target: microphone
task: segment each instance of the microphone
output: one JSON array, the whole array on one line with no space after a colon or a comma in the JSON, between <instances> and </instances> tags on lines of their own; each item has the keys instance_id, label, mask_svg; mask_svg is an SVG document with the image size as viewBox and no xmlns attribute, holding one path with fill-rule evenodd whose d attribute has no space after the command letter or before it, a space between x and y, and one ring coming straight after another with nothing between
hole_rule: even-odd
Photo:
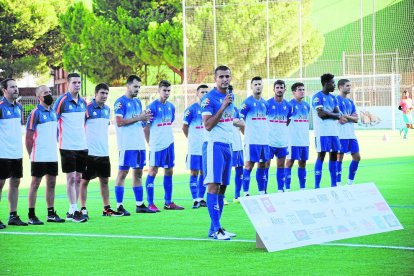
<instances>
[{"instance_id":1,"label":"microphone","mask_svg":"<svg viewBox=\"0 0 414 276\"><path fill-rule=\"evenodd\" d=\"M233 92L233 86L231 85L229 85L227 89L227 93L230 94L234 93Z\"/></svg>"}]
</instances>

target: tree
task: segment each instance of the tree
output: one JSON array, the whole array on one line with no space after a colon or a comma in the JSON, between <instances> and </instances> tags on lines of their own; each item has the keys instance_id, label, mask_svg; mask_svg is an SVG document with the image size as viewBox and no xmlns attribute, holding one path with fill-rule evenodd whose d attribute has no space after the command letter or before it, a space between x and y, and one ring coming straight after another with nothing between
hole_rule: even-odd
<instances>
[{"instance_id":1,"label":"tree","mask_svg":"<svg viewBox=\"0 0 414 276\"><path fill-rule=\"evenodd\" d=\"M4 70L0 74L2 78L14 76L16 78L21 76L25 72L40 74L49 72L49 66L59 66L61 63L60 49L63 43L58 22L57 14L64 11L66 5L72 3L72 0L57 1L37 0L28 1L18 0L12 1L0 0L0 69Z\"/></svg>"}]
</instances>

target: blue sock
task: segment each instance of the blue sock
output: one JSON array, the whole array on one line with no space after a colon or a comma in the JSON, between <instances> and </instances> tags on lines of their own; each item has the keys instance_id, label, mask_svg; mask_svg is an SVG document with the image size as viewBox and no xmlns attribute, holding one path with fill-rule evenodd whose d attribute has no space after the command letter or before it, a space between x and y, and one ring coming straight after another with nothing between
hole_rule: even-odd
<instances>
[{"instance_id":1,"label":"blue sock","mask_svg":"<svg viewBox=\"0 0 414 276\"><path fill-rule=\"evenodd\" d=\"M123 202L124 190L124 186L115 186L115 194L117 203L121 203Z\"/></svg>"},{"instance_id":2,"label":"blue sock","mask_svg":"<svg viewBox=\"0 0 414 276\"><path fill-rule=\"evenodd\" d=\"M191 176L190 174L189 187L190 185L190 190L192 197L193 201L195 199L197 199L198 186L197 179L199 177L195 176Z\"/></svg>"},{"instance_id":3,"label":"blue sock","mask_svg":"<svg viewBox=\"0 0 414 276\"><path fill-rule=\"evenodd\" d=\"M172 201L172 190L173 186L172 181L172 176L168 176L164 175L164 182L163 180L165 194L164 199L166 204L170 204Z\"/></svg>"},{"instance_id":4,"label":"blue sock","mask_svg":"<svg viewBox=\"0 0 414 276\"><path fill-rule=\"evenodd\" d=\"M269 168L265 168L265 178L266 176L265 183L265 192L267 192L267 189L269 177Z\"/></svg>"},{"instance_id":5,"label":"blue sock","mask_svg":"<svg viewBox=\"0 0 414 276\"><path fill-rule=\"evenodd\" d=\"M353 180L354 180L355 176L356 173L358 168L359 162L360 161L354 161L352 160L350 164L349 170L349 174L348 179Z\"/></svg>"},{"instance_id":6,"label":"blue sock","mask_svg":"<svg viewBox=\"0 0 414 276\"><path fill-rule=\"evenodd\" d=\"M331 181L331 187L335 187L338 185L336 184L337 178L337 161L331 161L330 159L329 164L329 169Z\"/></svg>"},{"instance_id":7,"label":"blue sock","mask_svg":"<svg viewBox=\"0 0 414 276\"><path fill-rule=\"evenodd\" d=\"M136 187L132 187L135 197L135 200L138 201L143 201L143 188L142 186L138 186Z\"/></svg>"},{"instance_id":8,"label":"blue sock","mask_svg":"<svg viewBox=\"0 0 414 276\"><path fill-rule=\"evenodd\" d=\"M155 177L148 175L146 181L146 188L148 204L154 204L154 183Z\"/></svg>"},{"instance_id":9,"label":"blue sock","mask_svg":"<svg viewBox=\"0 0 414 276\"><path fill-rule=\"evenodd\" d=\"M243 191L245 192L249 192L250 180L250 178L251 170L243 169Z\"/></svg>"},{"instance_id":10,"label":"blue sock","mask_svg":"<svg viewBox=\"0 0 414 276\"><path fill-rule=\"evenodd\" d=\"M265 182L264 184L265 176L265 169L263 168L257 168L256 173L256 179L258 187L259 193L264 193L265 191Z\"/></svg>"},{"instance_id":11,"label":"blue sock","mask_svg":"<svg viewBox=\"0 0 414 276\"><path fill-rule=\"evenodd\" d=\"M290 168L286 168L284 169L285 179L285 185L286 189L290 189L291 179L291 173L292 169Z\"/></svg>"},{"instance_id":12,"label":"blue sock","mask_svg":"<svg viewBox=\"0 0 414 276\"><path fill-rule=\"evenodd\" d=\"M277 180L278 190L283 190L284 184L284 168L277 168L277 174L276 176Z\"/></svg>"},{"instance_id":13,"label":"blue sock","mask_svg":"<svg viewBox=\"0 0 414 276\"><path fill-rule=\"evenodd\" d=\"M204 199L205 192L206 190L206 186L204 186L204 177L203 175L199 175L198 182L198 187L197 185L198 191L198 198Z\"/></svg>"},{"instance_id":14,"label":"blue sock","mask_svg":"<svg viewBox=\"0 0 414 276\"><path fill-rule=\"evenodd\" d=\"M336 181L337 183L341 183L342 169L342 161L337 161L337 177Z\"/></svg>"},{"instance_id":15,"label":"blue sock","mask_svg":"<svg viewBox=\"0 0 414 276\"><path fill-rule=\"evenodd\" d=\"M304 168L298 168L298 176L301 190L302 188L303 190L306 186L306 169Z\"/></svg>"},{"instance_id":16,"label":"blue sock","mask_svg":"<svg viewBox=\"0 0 414 276\"><path fill-rule=\"evenodd\" d=\"M316 189L320 188L320 184L322 176L323 161L318 158L315 163L314 169L315 181L315 189Z\"/></svg>"},{"instance_id":17,"label":"blue sock","mask_svg":"<svg viewBox=\"0 0 414 276\"><path fill-rule=\"evenodd\" d=\"M243 180L243 167L236 167L235 170L235 179L234 177L235 185L235 194L234 198L239 198Z\"/></svg>"},{"instance_id":18,"label":"blue sock","mask_svg":"<svg viewBox=\"0 0 414 276\"><path fill-rule=\"evenodd\" d=\"M220 221L220 210L218 202L218 195L216 194L212 194L207 192L207 208L210 216L212 229L209 230L217 231L221 228Z\"/></svg>"}]
</instances>

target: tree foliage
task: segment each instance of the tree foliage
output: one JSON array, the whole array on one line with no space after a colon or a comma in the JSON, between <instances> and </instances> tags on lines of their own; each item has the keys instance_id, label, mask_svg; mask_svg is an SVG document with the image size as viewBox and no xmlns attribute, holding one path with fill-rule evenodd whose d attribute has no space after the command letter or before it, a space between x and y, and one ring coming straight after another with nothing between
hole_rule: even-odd
<instances>
[{"instance_id":1,"label":"tree foliage","mask_svg":"<svg viewBox=\"0 0 414 276\"><path fill-rule=\"evenodd\" d=\"M142 73L143 65L158 66L166 66L183 78L183 24L181 0L112 0L93 0L93 11L89 11L80 3L76 4L61 17L61 23L68 40L64 49L65 67L70 70L77 69L95 80L111 82L130 73ZM252 0L228 0L224 1L216 1L217 59L218 64L225 64L232 67L234 79L242 81L256 75L266 76L267 51L266 36L266 1ZM269 5L269 46L270 72L272 76L289 76L299 68L299 22L298 18L299 2L295 1L277 2L272 1ZM186 11L187 63L188 80L191 84L207 81L214 68L214 38L212 1L186 1L189 6ZM302 0L302 52L304 65L311 63L322 53L324 42L323 36L312 26L308 19L311 8L311 0Z\"/></svg>"},{"instance_id":2,"label":"tree foliage","mask_svg":"<svg viewBox=\"0 0 414 276\"><path fill-rule=\"evenodd\" d=\"M57 15L65 10L65 7L73 2L72 0L33 0L29 1L19 0L10 1L6 0L0 0L0 69L2 69L0 75L2 78L12 76L18 78L25 72L41 74L48 71L49 66L59 66L61 63L61 48L63 44L63 39L60 33L60 28Z\"/></svg>"}]
</instances>

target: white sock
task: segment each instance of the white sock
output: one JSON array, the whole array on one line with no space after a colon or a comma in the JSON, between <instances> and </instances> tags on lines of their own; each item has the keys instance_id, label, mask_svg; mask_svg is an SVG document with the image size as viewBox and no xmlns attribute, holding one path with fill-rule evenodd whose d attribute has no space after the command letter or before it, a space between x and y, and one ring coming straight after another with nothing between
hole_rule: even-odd
<instances>
[{"instance_id":1,"label":"white sock","mask_svg":"<svg viewBox=\"0 0 414 276\"><path fill-rule=\"evenodd\" d=\"M265 194L265 191L259 191L260 196L261 195Z\"/></svg>"},{"instance_id":2,"label":"white sock","mask_svg":"<svg viewBox=\"0 0 414 276\"><path fill-rule=\"evenodd\" d=\"M136 201L136 206L141 206L143 203L143 201Z\"/></svg>"},{"instance_id":3,"label":"white sock","mask_svg":"<svg viewBox=\"0 0 414 276\"><path fill-rule=\"evenodd\" d=\"M77 204L70 204L69 213L69 214L73 214L75 211L79 211L78 210Z\"/></svg>"},{"instance_id":4,"label":"white sock","mask_svg":"<svg viewBox=\"0 0 414 276\"><path fill-rule=\"evenodd\" d=\"M337 182L337 184L336 182L337 186L341 186L342 185L341 182Z\"/></svg>"},{"instance_id":5,"label":"white sock","mask_svg":"<svg viewBox=\"0 0 414 276\"><path fill-rule=\"evenodd\" d=\"M351 185L352 185L354 181L355 180L352 180L348 179L348 183L346 184Z\"/></svg>"},{"instance_id":6,"label":"white sock","mask_svg":"<svg viewBox=\"0 0 414 276\"><path fill-rule=\"evenodd\" d=\"M245 192L244 191L244 196L247 196L249 193L249 191Z\"/></svg>"},{"instance_id":7,"label":"white sock","mask_svg":"<svg viewBox=\"0 0 414 276\"><path fill-rule=\"evenodd\" d=\"M117 201L117 208L121 207L119 206L123 204L122 202L118 203Z\"/></svg>"},{"instance_id":8,"label":"white sock","mask_svg":"<svg viewBox=\"0 0 414 276\"><path fill-rule=\"evenodd\" d=\"M285 192L289 192L291 190L289 189L285 189Z\"/></svg>"},{"instance_id":9,"label":"white sock","mask_svg":"<svg viewBox=\"0 0 414 276\"><path fill-rule=\"evenodd\" d=\"M278 190L278 193L283 193L285 191L281 190Z\"/></svg>"}]
</instances>

